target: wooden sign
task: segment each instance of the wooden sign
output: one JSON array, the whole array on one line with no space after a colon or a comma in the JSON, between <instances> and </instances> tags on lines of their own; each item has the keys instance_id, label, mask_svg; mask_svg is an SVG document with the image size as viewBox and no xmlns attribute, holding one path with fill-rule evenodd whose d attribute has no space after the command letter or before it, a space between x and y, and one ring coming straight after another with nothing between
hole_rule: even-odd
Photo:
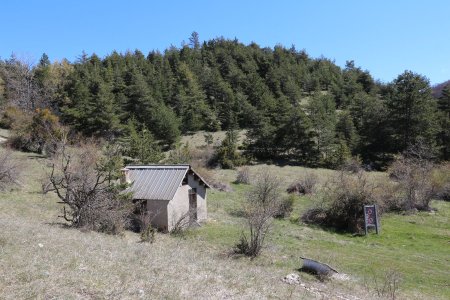
<instances>
[{"instance_id":1,"label":"wooden sign","mask_svg":"<svg viewBox=\"0 0 450 300\"><path fill-rule=\"evenodd\" d=\"M366 236L368 233L368 228L370 228L374 227L377 235L378 233L379 235L379 223L376 205L365 205L364 208L365 231Z\"/></svg>"}]
</instances>

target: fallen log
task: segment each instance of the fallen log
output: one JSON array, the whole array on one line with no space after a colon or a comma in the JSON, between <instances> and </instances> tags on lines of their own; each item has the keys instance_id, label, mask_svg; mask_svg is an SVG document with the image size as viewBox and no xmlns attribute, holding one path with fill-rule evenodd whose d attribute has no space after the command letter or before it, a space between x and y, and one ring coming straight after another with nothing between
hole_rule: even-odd
<instances>
[{"instance_id":1,"label":"fallen log","mask_svg":"<svg viewBox=\"0 0 450 300\"><path fill-rule=\"evenodd\" d=\"M299 257L303 259L303 265L301 269L299 270L306 272L314 274L320 276L327 276L331 275L332 272L336 273L340 273L339 272L330 266L326 264L307 258L301 257Z\"/></svg>"}]
</instances>

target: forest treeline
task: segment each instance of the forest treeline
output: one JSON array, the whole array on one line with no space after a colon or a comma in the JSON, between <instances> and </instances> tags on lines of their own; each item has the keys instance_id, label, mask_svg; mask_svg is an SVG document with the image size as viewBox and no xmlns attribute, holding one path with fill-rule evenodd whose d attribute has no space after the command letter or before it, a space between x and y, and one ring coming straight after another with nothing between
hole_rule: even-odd
<instances>
[{"instance_id":1,"label":"forest treeline","mask_svg":"<svg viewBox=\"0 0 450 300\"><path fill-rule=\"evenodd\" d=\"M387 164L395 154L402 152L410 145L418 142L427 145L436 158L449 160L450 86L445 87L440 98L433 98L428 78L407 70L390 83L381 83L375 80L368 71L362 69L349 60L343 69L327 58L311 58L306 51L277 45L273 48L263 48L254 43L245 45L237 40L218 38L200 43L198 34L194 32L185 46L167 48L163 53L154 50L146 55L138 50L124 53L113 52L104 58L83 53L73 64L66 60L51 63L45 53L37 64L30 64L13 56L9 59L0 60L0 100L4 118L8 118L8 112L16 108L29 114L46 107L62 122L83 135L101 137L111 140L127 137L135 130L147 131L165 149L174 148L181 134L201 130L209 131L247 129L247 138L243 147L247 157L285 161L303 165L334 167L349 157L357 156L366 164L379 168Z\"/></svg>"}]
</instances>

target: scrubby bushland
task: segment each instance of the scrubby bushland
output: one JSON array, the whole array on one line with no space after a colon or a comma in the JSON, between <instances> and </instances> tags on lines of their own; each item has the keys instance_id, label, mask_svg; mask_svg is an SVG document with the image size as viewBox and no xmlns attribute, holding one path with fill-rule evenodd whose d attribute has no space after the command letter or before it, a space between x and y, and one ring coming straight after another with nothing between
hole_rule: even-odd
<instances>
[{"instance_id":1,"label":"scrubby bushland","mask_svg":"<svg viewBox=\"0 0 450 300\"><path fill-rule=\"evenodd\" d=\"M0 148L0 191L3 191L15 186L19 185L19 179L22 172L22 168L20 164L12 157L12 153L11 151Z\"/></svg>"},{"instance_id":2,"label":"scrubby bushland","mask_svg":"<svg viewBox=\"0 0 450 300\"><path fill-rule=\"evenodd\" d=\"M280 198L280 183L279 179L266 170L258 175L255 180L255 184L253 188L248 194L244 206L245 217L248 227L248 233L243 232L240 240L235 249L235 253L242 254L252 257L255 257L259 255L270 228L271 222L274 216L279 212L281 203Z\"/></svg>"},{"instance_id":3,"label":"scrubby bushland","mask_svg":"<svg viewBox=\"0 0 450 300\"><path fill-rule=\"evenodd\" d=\"M318 206L310 209L303 214L302 219L305 223L312 223L341 230L356 232L362 231L364 225L363 206L371 204L379 204L377 193L378 187L369 182L367 174L363 171L354 174L343 170L336 173L325 186L321 195L321 201Z\"/></svg>"},{"instance_id":4,"label":"scrubby bushland","mask_svg":"<svg viewBox=\"0 0 450 300\"><path fill-rule=\"evenodd\" d=\"M363 206L369 204L378 204L380 214L387 211L404 212L413 212L419 210L431 210L430 204L432 199L448 197L449 179L448 164L436 165L433 160L433 149L428 146L423 141L419 141L396 158L388 170L389 178L368 181L367 173L360 168L350 167L343 167L340 171L325 187L321 194L321 201L319 205L303 213L302 220L306 223L313 223L338 229L356 232L361 231L363 224Z\"/></svg>"},{"instance_id":5,"label":"scrubby bushland","mask_svg":"<svg viewBox=\"0 0 450 300\"><path fill-rule=\"evenodd\" d=\"M91 144L82 145L79 149L69 149L68 145L63 144L54 158L48 179L49 183L45 192L54 191L64 205L62 217L74 227L115 234L123 230L133 207L130 200L131 195L122 193L123 186L115 184L118 177L119 163L117 158L102 156L98 148Z\"/></svg>"}]
</instances>

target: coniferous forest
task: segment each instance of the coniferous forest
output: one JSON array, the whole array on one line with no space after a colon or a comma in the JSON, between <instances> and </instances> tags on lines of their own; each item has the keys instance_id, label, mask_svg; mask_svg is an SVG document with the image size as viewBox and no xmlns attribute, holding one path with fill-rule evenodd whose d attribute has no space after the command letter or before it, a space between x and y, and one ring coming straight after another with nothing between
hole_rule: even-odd
<instances>
[{"instance_id":1,"label":"coniferous forest","mask_svg":"<svg viewBox=\"0 0 450 300\"><path fill-rule=\"evenodd\" d=\"M43 109L79 135L118 140L141 133L162 149L174 149L181 135L201 130L210 131L247 129L247 136L241 151L250 159L267 160L311 166L336 167L349 157L357 157L368 167L377 169L385 167L397 153L401 153L410 145L419 143L426 145L433 157L442 160L449 159L450 97L450 85L446 86L439 97L433 97L430 83L424 75L406 70L390 83L377 82L367 70L363 70L349 60L343 69L325 57L313 58L305 51L278 45L273 48L264 48L254 43L245 45L237 40L218 38L200 43L198 34L194 32L187 43L180 47L170 47L162 53L155 51L145 54L137 50L124 53L113 52L105 57L83 54L74 62L64 61L52 63L44 53L38 63L32 64L14 57L0 61L0 101L4 126L9 126L7 119L18 112L28 114L42 113Z\"/></svg>"}]
</instances>

